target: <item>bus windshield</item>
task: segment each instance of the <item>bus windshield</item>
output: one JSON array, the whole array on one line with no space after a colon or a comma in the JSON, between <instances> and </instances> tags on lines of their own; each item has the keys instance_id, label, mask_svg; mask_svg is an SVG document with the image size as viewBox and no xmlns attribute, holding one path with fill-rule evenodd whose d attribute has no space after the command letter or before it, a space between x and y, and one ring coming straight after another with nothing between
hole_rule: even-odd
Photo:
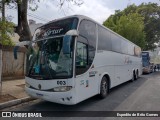
<instances>
[{"instance_id":1,"label":"bus windshield","mask_svg":"<svg viewBox=\"0 0 160 120\"><path fill-rule=\"evenodd\" d=\"M70 46L70 53L66 54L64 54L62 49L63 45L63 37L58 37L54 38L50 38L32 43L28 50L27 57L26 76L28 77L36 79L43 79L47 80L48 79L63 78L67 78L72 77L73 57L73 52L74 42L73 38L72 38Z\"/></svg>"},{"instance_id":2,"label":"bus windshield","mask_svg":"<svg viewBox=\"0 0 160 120\"><path fill-rule=\"evenodd\" d=\"M147 56L142 56L143 66L144 67L149 66L149 60Z\"/></svg>"}]
</instances>

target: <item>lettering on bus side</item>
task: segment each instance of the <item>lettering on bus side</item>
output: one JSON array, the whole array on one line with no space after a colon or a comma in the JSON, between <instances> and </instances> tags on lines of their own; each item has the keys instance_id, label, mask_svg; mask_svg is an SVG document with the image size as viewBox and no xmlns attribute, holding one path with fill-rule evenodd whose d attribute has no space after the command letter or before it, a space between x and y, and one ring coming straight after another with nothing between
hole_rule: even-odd
<instances>
[{"instance_id":1,"label":"lettering on bus side","mask_svg":"<svg viewBox=\"0 0 160 120\"><path fill-rule=\"evenodd\" d=\"M89 87L89 80L86 80L86 87Z\"/></svg>"}]
</instances>

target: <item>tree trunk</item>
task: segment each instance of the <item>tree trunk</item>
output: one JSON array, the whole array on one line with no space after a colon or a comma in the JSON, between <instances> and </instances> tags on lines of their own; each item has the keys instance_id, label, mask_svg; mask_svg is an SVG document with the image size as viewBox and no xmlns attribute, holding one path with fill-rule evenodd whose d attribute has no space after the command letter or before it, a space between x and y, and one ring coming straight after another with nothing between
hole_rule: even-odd
<instances>
[{"instance_id":1,"label":"tree trunk","mask_svg":"<svg viewBox=\"0 0 160 120\"><path fill-rule=\"evenodd\" d=\"M20 35L22 31L22 27L21 16L21 5L22 1L21 0L17 0L17 9L18 21L18 25L15 32L19 34Z\"/></svg>"},{"instance_id":2,"label":"tree trunk","mask_svg":"<svg viewBox=\"0 0 160 120\"><path fill-rule=\"evenodd\" d=\"M2 36L1 41L2 46L3 44L5 32L5 0L2 0L2 31L1 38Z\"/></svg>"},{"instance_id":3,"label":"tree trunk","mask_svg":"<svg viewBox=\"0 0 160 120\"><path fill-rule=\"evenodd\" d=\"M28 0L17 0L18 12L18 27L16 28L16 32L18 33L20 37L19 41L30 41L32 37L28 23L27 18L27 12L28 4Z\"/></svg>"}]
</instances>

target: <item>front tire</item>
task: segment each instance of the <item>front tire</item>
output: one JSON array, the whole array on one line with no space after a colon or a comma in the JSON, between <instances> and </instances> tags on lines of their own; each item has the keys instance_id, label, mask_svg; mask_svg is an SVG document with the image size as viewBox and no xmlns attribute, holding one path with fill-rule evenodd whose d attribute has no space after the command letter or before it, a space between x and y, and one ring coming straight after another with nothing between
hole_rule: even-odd
<instances>
[{"instance_id":1,"label":"front tire","mask_svg":"<svg viewBox=\"0 0 160 120\"><path fill-rule=\"evenodd\" d=\"M108 83L107 78L105 77L103 77L101 81L100 90L100 95L99 93L100 98L104 99L108 94L109 87L107 86L109 86Z\"/></svg>"}]
</instances>

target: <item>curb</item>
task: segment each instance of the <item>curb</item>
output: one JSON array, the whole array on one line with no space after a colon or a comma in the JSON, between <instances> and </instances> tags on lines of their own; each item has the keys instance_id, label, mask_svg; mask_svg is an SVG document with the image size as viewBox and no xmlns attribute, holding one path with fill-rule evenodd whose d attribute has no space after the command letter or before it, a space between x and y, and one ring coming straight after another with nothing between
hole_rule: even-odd
<instances>
[{"instance_id":1,"label":"curb","mask_svg":"<svg viewBox=\"0 0 160 120\"><path fill-rule=\"evenodd\" d=\"M5 108L13 106L26 102L31 101L36 99L37 98L28 97L24 97L26 98L12 100L7 102L1 103L0 104L0 110Z\"/></svg>"}]
</instances>

